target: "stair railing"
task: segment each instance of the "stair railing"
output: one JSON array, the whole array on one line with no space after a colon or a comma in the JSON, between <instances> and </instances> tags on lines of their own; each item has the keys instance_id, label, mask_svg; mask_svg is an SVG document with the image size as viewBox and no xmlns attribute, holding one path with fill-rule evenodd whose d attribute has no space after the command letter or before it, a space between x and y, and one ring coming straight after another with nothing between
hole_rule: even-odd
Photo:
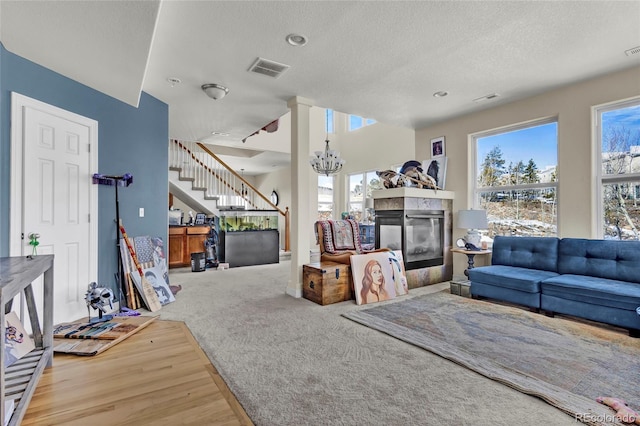
<instances>
[{"instance_id":1,"label":"stair railing","mask_svg":"<svg viewBox=\"0 0 640 426\"><path fill-rule=\"evenodd\" d=\"M188 179L193 181L192 186L194 190L203 190L205 199L217 200L217 205L255 210L276 210L285 219L285 251L290 251L290 213L287 206L284 211L275 205L263 194L230 167L216 155L205 145L199 142L171 140L169 146L169 169L180 171L180 179Z\"/></svg>"}]
</instances>

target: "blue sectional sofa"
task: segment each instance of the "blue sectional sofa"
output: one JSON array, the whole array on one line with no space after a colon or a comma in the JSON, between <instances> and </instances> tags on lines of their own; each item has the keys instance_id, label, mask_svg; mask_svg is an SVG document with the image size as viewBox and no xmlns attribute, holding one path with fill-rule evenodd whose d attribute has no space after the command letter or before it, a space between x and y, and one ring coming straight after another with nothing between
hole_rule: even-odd
<instances>
[{"instance_id":1,"label":"blue sectional sofa","mask_svg":"<svg viewBox=\"0 0 640 426\"><path fill-rule=\"evenodd\" d=\"M470 289L471 297L496 299L527 306L536 311L542 310L548 315L559 313L610 324L628 329L631 336L640 338L640 316L637 311L640 306L640 241L591 240L587 239L540 237L518 237L498 236L494 239L491 265L469 269Z\"/></svg>"}]
</instances>

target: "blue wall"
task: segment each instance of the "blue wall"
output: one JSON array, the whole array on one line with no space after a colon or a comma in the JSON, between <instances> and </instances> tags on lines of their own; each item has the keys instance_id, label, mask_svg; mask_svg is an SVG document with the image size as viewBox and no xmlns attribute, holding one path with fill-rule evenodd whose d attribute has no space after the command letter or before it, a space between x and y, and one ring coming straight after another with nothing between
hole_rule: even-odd
<instances>
[{"instance_id":1,"label":"blue wall","mask_svg":"<svg viewBox=\"0 0 640 426\"><path fill-rule=\"evenodd\" d=\"M166 247L168 227L168 105L143 92L138 109L9 52L0 43L0 256L9 256L10 170L10 136L11 92L15 92L95 120L99 122L98 141L98 170L90 172L113 175L132 173L134 182L128 187L119 187L120 215L129 236L149 235L162 237ZM117 265L115 214L115 189L111 186L99 185L98 190L98 284L113 286ZM145 218L138 218L139 207L145 208Z\"/></svg>"}]
</instances>

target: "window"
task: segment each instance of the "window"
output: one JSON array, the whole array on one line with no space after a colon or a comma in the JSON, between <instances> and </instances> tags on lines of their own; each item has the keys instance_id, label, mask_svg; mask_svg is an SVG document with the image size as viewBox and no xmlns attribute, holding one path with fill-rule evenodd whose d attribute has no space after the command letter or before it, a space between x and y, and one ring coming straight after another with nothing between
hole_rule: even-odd
<instances>
[{"instance_id":1,"label":"window","mask_svg":"<svg viewBox=\"0 0 640 426\"><path fill-rule=\"evenodd\" d=\"M318 175L318 211L317 220L328 220L333 219L333 214L334 200L333 191L334 177L332 176Z\"/></svg>"},{"instance_id":2,"label":"window","mask_svg":"<svg viewBox=\"0 0 640 426\"><path fill-rule=\"evenodd\" d=\"M329 133L335 133L334 126L334 111L331 109L326 109L325 112L325 122L326 132Z\"/></svg>"},{"instance_id":3,"label":"window","mask_svg":"<svg viewBox=\"0 0 640 426\"><path fill-rule=\"evenodd\" d=\"M317 220L328 220L333 219L334 215L333 211L334 209L334 176L318 175L318 207ZM331 109L325 109L325 127L327 134L334 133L334 111Z\"/></svg>"},{"instance_id":4,"label":"window","mask_svg":"<svg viewBox=\"0 0 640 426\"><path fill-rule=\"evenodd\" d=\"M557 124L555 120L546 119L524 125L517 125L499 132L486 132L474 135L473 140L476 154L475 169L474 207L487 210L489 225L488 236L492 237L496 235L557 236Z\"/></svg>"},{"instance_id":5,"label":"window","mask_svg":"<svg viewBox=\"0 0 640 426\"><path fill-rule=\"evenodd\" d=\"M372 207L367 205L366 200L371 198L372 191L378 189L382 189L381 181L375 171L370 171L363 173L348 175L349 189L349 196L348 203L349 215L359 222L364 223L372 223L374 220Z\"/></svg>"},{"instance_id":6,"label":"window","mask_svg":"<svg viewBox=\"0 0 640 426\"><path fill-rule=\"evenodd\" d=\"M349 131L354 131L363 127L376 123L376 121L372 119L366 119L362 117L354 115L349 115L348 128Z\"/></svg>"},{"instance_id":7,"label":"window","mask_svg":"<svg viewBox=\"0 0 640 426\"><path fill-rule=\"evenodd\" d=\"M616 103L605 107L596 108L596 118L598 156L600 165L599 172L599 180L600 188L598 201L600 209L600 230L603 238L608 239L639 240L640 234L640 98L634 100Z\"/></svg>"}]
</instances>

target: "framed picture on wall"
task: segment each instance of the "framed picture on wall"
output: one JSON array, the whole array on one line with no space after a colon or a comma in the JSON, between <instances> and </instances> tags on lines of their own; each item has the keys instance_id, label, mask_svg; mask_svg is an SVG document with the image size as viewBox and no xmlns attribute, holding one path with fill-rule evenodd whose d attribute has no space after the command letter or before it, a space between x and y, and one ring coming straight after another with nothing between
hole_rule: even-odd
<instances>
[{"instance_id":1,"label":"framed picture on wall","mask_svg":"<svg viewBox=\"0 0 640 426\"><path fill-rule=\"evenodd\" d=\"M431 139L431 157L433 158L440 157L444 157L445 155L445 138L446 137L442 136L437 138Z\"/></svg>"}]
</instances>

